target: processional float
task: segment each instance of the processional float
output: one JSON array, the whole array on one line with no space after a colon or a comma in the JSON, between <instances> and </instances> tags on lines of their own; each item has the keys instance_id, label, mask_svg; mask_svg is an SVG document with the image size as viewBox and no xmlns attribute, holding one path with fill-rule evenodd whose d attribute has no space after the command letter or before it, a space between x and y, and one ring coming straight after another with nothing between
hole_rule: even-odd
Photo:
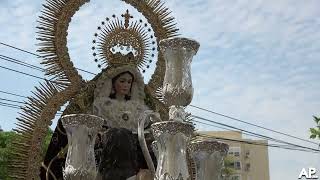
<instances>
[{"instance_id":1,"label":"processional float","mask_svg":"<svg viewBox=\"0 0 320 180\"><path fill-rule=\"evenodd\" d=\"M193 90L190 67L193 56L198 52L199 43L190 39L179 37L174 22L174 18L170 16L170 12L160 0L123 0L135 8L149 21L144 23L141 19L134 21L128 10L119 18L114 15L105 19L98 28L99 32L94 34L93 47L94 61L100 63L98 67L105 68L100 75L115 68L132 64L144 73L149 64L156 60L155 71L150 80L143 90L148 100L153 106L153 110L146 110L133 117L138 118L136 125L139 143L153 179L158 180L217 180L221 178L221 171L223 164L223 158L228 150L228 146L223 143L195 138L194 125L188 121L188 115L184 108L192 102ZM98 85L96 78L86 83L81 77L70 59L67 47L67 30L72 17L87 0L47 0L43 7L42 14L39 18L38 37L40 47L38 51L41 55L42 61L46 69L46 75L51 79L43 83L33 92L34 96L30 97L23 108L15 130L20 136L13 142L15 159L11 161L10 172L13 179L39 179L40 167L46 170L45 175L46 179L55 179L55 175L49 168L56 159L65 158L63 169L63 180L87 180L98 179L94 147L97 135L101 128L108 120L91 113L90 109L92 105L86 104L86 100L95 98L87 92L93 92ZM59 151L49 163L43 163L40 153L44 138L51 123L57 113L65 103L78 101L79 97L82 101L76 103L77 107L72 105L63 112L61 121L64 131L57 126L57 130L67 136L67 146ZM146 143L144 129L147 119L155 119L151 126L153 138L152 148L157 160L156 169ZM124 120L131 119L131 110L123 112L120 117ZM51 143L60 137L54 134ZM118 53L125 49L129 54Z\"/></svg>"}]
</instances>

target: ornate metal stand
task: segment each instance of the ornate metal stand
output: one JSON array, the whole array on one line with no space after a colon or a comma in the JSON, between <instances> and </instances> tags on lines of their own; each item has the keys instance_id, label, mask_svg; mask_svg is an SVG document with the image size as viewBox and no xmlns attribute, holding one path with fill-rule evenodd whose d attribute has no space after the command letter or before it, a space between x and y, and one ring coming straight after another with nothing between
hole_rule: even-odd
<instances>
[{"instance_id":1,"label":"ornate metal stand","mask_svg":"<svg viewBox=\"0 0 320 180\"><path fill-rule=\"evenodd\" d=\"M207 140L202 140L204 141L195 141L191 142L188 146L188 148L195 162L196 166L196 180L220 180L221 178L221 172L223 164L223 157L227 155L228 149L228 145L220 142Z\"/></svg>"},{"instance_id":2,"label":"ornate metal stand","mask_svg":"<svg viewBox=\"0 0 320 180\"><path fill-rule=\"evenodd\" d=\"M64 177L65 180L94 180L97 174L96 167L95 157L94 152L94 145L96 137L98 131L101 127L104 120L101 118L96 116L84 114L75 114L71 115L67 115L62 117L62 122L67 134L68 140L68 150L65 167L63 171Z\"/></svg>"},{"instance_id":3,"label":"ornate metal stand","mask_svg":"<svg viewBox=\"0 0 320 180\"><path fill-rule=\"evenodd\" d=\"M151 128L152 128L153 134L157 143L158 151L158 163L156 172L155 176L155 180L189 180L190 176L188 170L187 160L186 155L187 147L187 143L193 133L194 128L193 125L185 123L172 121L166 121L153 124Z\"/></svg>"}]
</instances>

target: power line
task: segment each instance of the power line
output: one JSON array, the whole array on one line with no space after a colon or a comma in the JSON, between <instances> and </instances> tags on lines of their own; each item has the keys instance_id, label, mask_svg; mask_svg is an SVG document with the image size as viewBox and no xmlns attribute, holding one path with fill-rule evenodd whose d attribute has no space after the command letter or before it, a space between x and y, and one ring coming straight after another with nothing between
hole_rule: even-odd
<instances>
[{"instance_id":1,"label":"power line","mask_svg":"<svg viewBox=\"0 0 320 180\"><path fill-rule=\"evenodd\" d=\"M8 47L21 51L27 53L38 57L40 58L43 57L39 55L26 50L24 50L20 48L14 46L1 42L0 43L1 44ZM88 74L97 75L97 74L91 72L78 68L76 68L77 70L88 73Z\"/></svg>"},{"instance_id":2,"label":"power line","mask_svg":"<svg viewBox=\"0 0 320 180\"><path fill-rule=\"evenodd\" d=\"M3 103L1 102L0 101L1 105L8 107L10 107L20 109L20 107L16 105L7 103ZM204 123L199 121L193 120L196 122L208 125L215 127L221 128L227 130L232 130L234 129L225 128L217 126L215 126L211 124ZM24 103L24 102L12 100L1 98L0 99L1 100L12 102L19 103ZM260 136L255 136L251 134L247 134L245 131L244 134L250 135L255 137L259 137ZM13 94L12 92L11 94ZM300 146L299 148L301 148Z\"/></svg>"},{"instance_id":3,"label":"power line","mask_svg":"<svg viewBox=\"0 0 320 180\"><path fill-rule=\"evenodd\" d=\"M197 106L191 105L189 106L196 108L221 116L237 121L253 126L276 133L283 135L300 140L314 144L318 144L314 142L297 137L278 131L267 128L251 123L229 116L219 113L209 110ZM5 44L7 43L0 42L0 44L4 45L8 47L13 48L20 51L39 57L41 57L41 56L36 54L29 51L24 50L11 45ZM0 67L1 68L3 68L9 70L26 75L36 78L46 80L48 79L43 78L33 75L15 70L1 66ZM88 71L77 68L75 68L81 71L95 75L97 74ZM49 79L48 81L50 81Z\"/></svg>"},{"instance_id":4,"label":"power line","mask_svg":"<svg viewBox=\"0 0 320 180\"><path fill-rule=\"evenodd\" d=\"M55 81L49 80L45 78L40 77L38 76L23 72L16 70L6 67L0 65L0 69L1 68L11 71L25 75L35 78L51 82L56 84L60 84L60 83Z\"/></svg>"},{"instance_id":5,"label":"power line","mask_svg":"<svg viewBox=\"0 0 320 180\"><path fill-rule=\"evenodd\" d=\"M235 130L235 129L240 131L244 134L250 136L261 138L268 140L274 141L277 142L288 144L296 146L295 144L290 143L280 140L279 140L269 137L255 133L238 128L221 123L220 123L207 119L197 116L193 116L195 115L191 116L197 119L204 120L205 120L212 123L221 125L219 126L215 125L206 123L201 121L198 121L194 119L192 120L195 122L219 128L230 131L231 130ZM5 91L0 90L1 94L2 93L13 95L19 97L25 97L26 99L26 96L22 96L15 93L13 93ZM303 147L303 148L305 147L301 146L299 147ZM226 128L227 127L229 128Z\"/></svg>"},{"instance_id":6,"label":"power line","mask_svg":"<svg viewBox=\"0 0 320 180\"><path fill-rule=\"evenodd\" d=\"M0 54L0 59L11 62L17 64L33 69L43 72L45 72L45 70L43 68L27 63L17 59L13 58L3 55Z\"/></svg>"},{"instance_id":7,"label":"power line","mask_svg":"<svg viewBox=\"0 0 320 180\"><path fill-rule=\"evenodd\" d=\"M14 46L12 46L8 44L1 42L0 43L1 44L8 47L21 51L35 56L40 57L42 57L38 55L29 51L24 50L16 47Z\"/></svg>"},{"instance_id":8,"label":"power line","mask_svg":"<svg viewBox=\"0 0 320 180\"><path fill-rule=\"evenodd\" d=\"M0 106L4 107L8 107L9 108L21 110L23 107L11 104L7 103L0 102ZM58 111L56 114L56 116L62 115L62 112Z\"/></svg>"},{"instance_id":9,"label":"power line","mask_svg":"<svg viewBox=\"0 0 320 180\"><path fill-rule=\"evenodd\" d=\"M201 117L193 115L192 116L192 117L209 122L220 125L237 130L243 132L249 133L259 137L265 139L272 141L289 145L294 146L301 148L305 148L313 151L318 151L318 150L313 148L307 147L306 147L292 143L287 142L282 140L280 140L270 137L256 133L252 132L242 129L236 127L221 123L208 119Z\"/></svg>"},{"instance_id":10,"label":"power line","mask_svg":"<svg viewBox=\"0 0 320 180\"><path fill-rule=\"evenodd\" d=\"M231 129L218 126L215 125L202 122L201 121L193 120L195 122L206 125L222 129L229 131L234 131L234 129ZM285 147L285 149L290 149L295 150L294 147L295 146L288 145L290 146L286 145L281 145L281 147ZM261 137L257 136L244 132L241 133L243 134L254 137L259 137L259 138ZM303 151L310 152L310 150L307 150L299 148L299 150ZM269 143L268 146L270 145L271 147L271 145ZM274 146L272 146L272 147L276 147ZM246 143L249 144L251 143ZM212 137L214 137L213 135ZM312 152L314 152L313 150Z\"/></svg>"},{"instance_id":11,"label":"power line","mask_svg":"<svg viewBox=\"0 0 320 180\"><path fill-rule=\"evenodd\" d=\"M265 146L274 147L278 147L284 149L296 150L310 152L317 152L319 151L315 149L311 149L307 147L301 146L297 146L297 145L277 140L275 141L278 142L284 143L290 145L288 146L280 145L276 145L268 144ZM220 126L216 126L212 124L210 124L195 120L192 120L195 122L219 128L226 130L234 130L234 127L227 125L229 128L222 127ZM21 109L21 106L20 106L13 104L0 102L0 106L8 107L10 108ZM261 137L261 135L258 135L254 133L246 133L249 132L238 128L236 129L239 130L244 134L255 137ZM23 103L25 102L18 101L2 98L0 98L0 100L1 100L18 103ZM14 93L10 93L5 91L1 91L0 89L0 92L7 94L8 94L21 97L20 95ZM244 142L248 144L258 145L262 145L253 142L247 141L236 141L239 142ZM206 136L208 137L217 139L216 137L212 136ZM231 140L226 138L221 138L219 139L226 140ZM201 117L196 116L192 116L199 119L201 119ZM268 138L266 139L274 141L274 139L272 138ZM58 112L57 115L61 115L61 112ZM224 124L220 123L220 125L222 125L227 126ZM22 96L22 97L26 97L27 96Z\"/></svg>"},{"instance_id":12,"label":"power line","mask_svg":"<svg viewBox=\"0 0 320 180\"><path fill-rule=\"evenodd\" d=\"M5 101L17 103L24 104L24 102L20 101L11 100L3 98L0 98L0 100Z\"/></svg>"},{"instance_id":13,"label":"power line","mask_svg":"<svg viewBox=\"0 0 320 180\"><path fill-rule=\"evenodd\" d=\"M23 106L15 105L17 104L5 103L0 101L0 106L4 106L11 107L18 109L24 109L24 107ZM57 114L61 115L63 112L59 111L57 111ZM6 100L11 102L13 101L11 100ZM20 102L21 103L27 104L28 103Z\"/></svg>"},{"instance_id":14,"label":"power line","mask_svg":"<svg viewBox=\"0 0 320 180\"><path fill-rule=\"evenodd\" d=\"M12 93L5 91L0 90L0 93L2 93L11 95L19 97L28 98L27 96L23 96L18 94Z\"/></svg>"},{"instance_id":15,"label":"power line","mask_svg":"<svg viewBox=\"0 0 320 180\"><path fill-rule=\"evenodd\" d=\"M204 111L209 112L213 114L228 118L232 120L233 120L250 125L256 127L269 131L286 136L292 138L296 139L310 143L317 145L320 145L316 143L309 140L303 139L289 134L274 130L251 123L241 120L237 118L232 117L230 116L215 112L214 111L199 107L194 105L190 105L190 106Z\"/></svg>"},{"instance_id":16,"label":"power line","mask_svg":"<svg viewBox=\"0 0 320 180\"><path fill-rule=\"evenodd\" d=\"M196 122L200 124L206 125L214 127L225 130L230 131L234 131L234 129L227 128L211 124L199 121L193 119L193 120L191 121ZM255 136L255 135L244 132L241 133L249 136L261 138L259 136Z\"/></svg>"},{"instance_id":17,"label":"power line","mask_svg":"<svg viewBox=\"0 0 320 180\"><path fill-rule=\"evenodd\" d=\"M199 134L198 137L208 138L211 139L215 140L228 141L240 143L253 145L262 146L278 148L290 150L293 150L307 152L316 153L320 153L320 150L309 150L301 148L296 148L288 146L286 146L278 144L274 144L262 143L250 141L236 139L228 138L219 137L210 135L203 134Z\"/></svg>"},{"instance_id":18,"label":"power line","mask_svg":"<svg viewBox=\"0 0 320 180\"><path fill-rule=\"evenodd\" d=\"M6 106L18 109L20 109L20 106L13 104L1 102L0 103L1 106Z\"/></svg>"},{"instance_id":19,"label":"power line","mask_svg":"<svg viewBox=\"0 0 320 180\"><path fill-rule=\"evenodd\" d=\"M0 104L1 103L5 105L12 106L14 106L20 109L21 107L22 109L25 107L14 104L7 103L1 102L1 101L5 101L9 102L13 103L11 102L16 103L23 104L25 105L29 103L27 102L25 102L13 100L4 98L0 98ZM58 113L63 113L62 111L58 111ZM11 93L10 94L15 95L17 94ZM7 94L8 94L10 93L4 92ZM3 92L5 91L0 91Z\"/></svg>"},{"instance_id":20,"label":"power line","mask_svg":"<svg viewBox=\"0 0 320 180\"><path fill-rule=\"evenodd\" d=\"M200 134L197 136L201 137L213 139L217 140L228 141L236 142L241 143L253 145L264 146L268 147L283 148L281 149L295 150L307 152L318 153L320 153L320 150L310 150L302 148L298 148L291 146L284 145L278 144L271 144L259 142L250 141L246 140L236 139L220 137L211 135L204 134Z\"/></svg>"}]
</instances>

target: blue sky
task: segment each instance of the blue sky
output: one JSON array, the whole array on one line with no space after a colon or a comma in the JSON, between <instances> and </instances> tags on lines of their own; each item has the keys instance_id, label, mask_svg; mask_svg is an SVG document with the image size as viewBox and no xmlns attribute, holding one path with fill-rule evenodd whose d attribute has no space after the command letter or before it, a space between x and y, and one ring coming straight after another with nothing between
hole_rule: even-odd
<instances>
[{"instance_id":1,"label":"blue sky","mask_svg":"<svg viewBox=\"0 0 320 180\"><path fill-rule=\"evenodd\" d=\"M171 0L166 3L175 17L182 36L198 40L201 45L199 52L193 59L192 70L194 89L194 98L192 104L209 109L263 126L306 139L309 137L308 129L314 125L311 115L320 115L320 85L319 81L320 65L320 19L320 2L316 0L301 1L297 0L251 0L192 0ZM114 13L118 14L131 7L119 1L92 0L89 4L85 5L73 18L69 30L68 45L70 55L77 67L93 72L100 72L92 60L91 51L91 42L93 33L101 20ZM35 29L37 17L40 13L41 5L44 1L8 0L1 0L0 5L0 41L33 52L37 50ZM278 149L269 148L270 172L271 180L296 179L302 168L312 166L320 168L319 161L319 155ZM40 80L14 73L0 68L1 90L28 96ZM189 108L192 113L241 128L303 145L311 145L300 141L297 141L213 115ZM3 129L8 130L14 128L15 118L19 115L17 110L4 107L0 107L0 124ZM23 60L32 64L41 66L38 58L0 45L0 54ZM43 76L40 72L15 65L1 60L0 65L9 67L36 75ZM24 99L2 94L4 98L20 100ZM217 130L211 127L198 126L203 130ZM91 75L83 74L84 78L91 79ZM134 16L140 16L137 12L131 10Z\"/></svg>"}]
</instances>

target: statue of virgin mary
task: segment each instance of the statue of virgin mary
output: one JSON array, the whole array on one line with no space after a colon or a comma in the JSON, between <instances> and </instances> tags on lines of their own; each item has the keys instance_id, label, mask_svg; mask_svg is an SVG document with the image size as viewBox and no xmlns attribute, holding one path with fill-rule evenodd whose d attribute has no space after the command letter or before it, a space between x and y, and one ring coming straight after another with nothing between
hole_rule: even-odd
<instances>
[{"instance_id":1,"label":"statue of virgin mary","mask_svg":"<svg viewBox=\"0 0 320 180\"><path fill-rule=\"evenodd\" d=\"M144 84L142 76L136 68L129 65L124 66L108 68L101 73L84 88L79 95L74 98L67 107L63 114L87 113L104 118L104 123L103 127L99 133L96 141L95 150L97 166L99 171L97 179L110 180L118 180L135 179L139 172L147 172L148 167L139 144L137 132L138 126L139 116L152 107L152 104L145 103L146 97L144 90ZM41 179L45 180L54 179L63 179L62 169L65 163L65 154L62 154L62 149L67 146L67 137L64 128L59 120L58 124L54 133L41 168ZM150 147L153 138L151 134L148 130L151 123L148 119L145 125L145 135L148 148L151 154L155 165L156 160Z\"/></svg>"},{"instance_id":2,"label":"statue of virgin mary","mask_svg":"<svg viewBox=\"0 0 320 180\"><path fill-rule=\"evenodd\" d=\"M102 133L100 150L101 156L97 158L99 165L99 175L101 179L120 180L135 176L142 169L147 169L147 165L144 159L141 149L139 145L137 133L139 116L149 109L144 103L145 96L144 91L144 83L141 74L136 69L129 66L117 68L104 75L98 80L94 95L95 95L92 108L92 114L99 116L105 119L105 131ZM148 121L145 125L146 129L150 123Z\"/></svg>"},{"instance_id":3,"label":"statue of virgin mary","mask_svg":"<svg viewBox=\"0 0 320 180\"><path fill-rule=\"evenodd\" d=\"M157 48L149 48L152 43L153 34L147 39L148 29L144 31L145 25L140 21L128 21L132 17L127 10L122 16L125 20L121 23L117 17L107 22L116 26L109 26L105 25L104 28L98 28L101 32L96 34L96 39L92 42L98 46L92 48L100 50L100 53L95 53L102 56L95 59L102 59L103 63L107 65L94 79L86 83L75 97L70 100L68 105L62 115L75 114L89 114L104 118L104 125L98 135L95 146L95 152L98 171L98 179L109 180L120 180L135 179L142 174L148 175L148 169L151 165L155 166L156 159L150 147L153 140L152 135L149 130L152 121L148 119L145 120L144 127L139 127L139 129L144 128L144 135L146 143L142 143L143 147L140 146L141 140L141 134L138 139L138 125L139 119L146 111L160 112L162 119L166 117L168 112L160 101L150 94L144 83L141 73L141 68L155 55L151 52ZM65 165L66 150L68 146L68 142L65 130L60 119L53 135L41 168L41 180L58 179L63 179L62 169ZM146 149L148 149L151 155L145 158L146 154ZM122 51L126 49L126 54ZM165 113L161 112L165 109Z\"/></svg>"}]
</instances>

